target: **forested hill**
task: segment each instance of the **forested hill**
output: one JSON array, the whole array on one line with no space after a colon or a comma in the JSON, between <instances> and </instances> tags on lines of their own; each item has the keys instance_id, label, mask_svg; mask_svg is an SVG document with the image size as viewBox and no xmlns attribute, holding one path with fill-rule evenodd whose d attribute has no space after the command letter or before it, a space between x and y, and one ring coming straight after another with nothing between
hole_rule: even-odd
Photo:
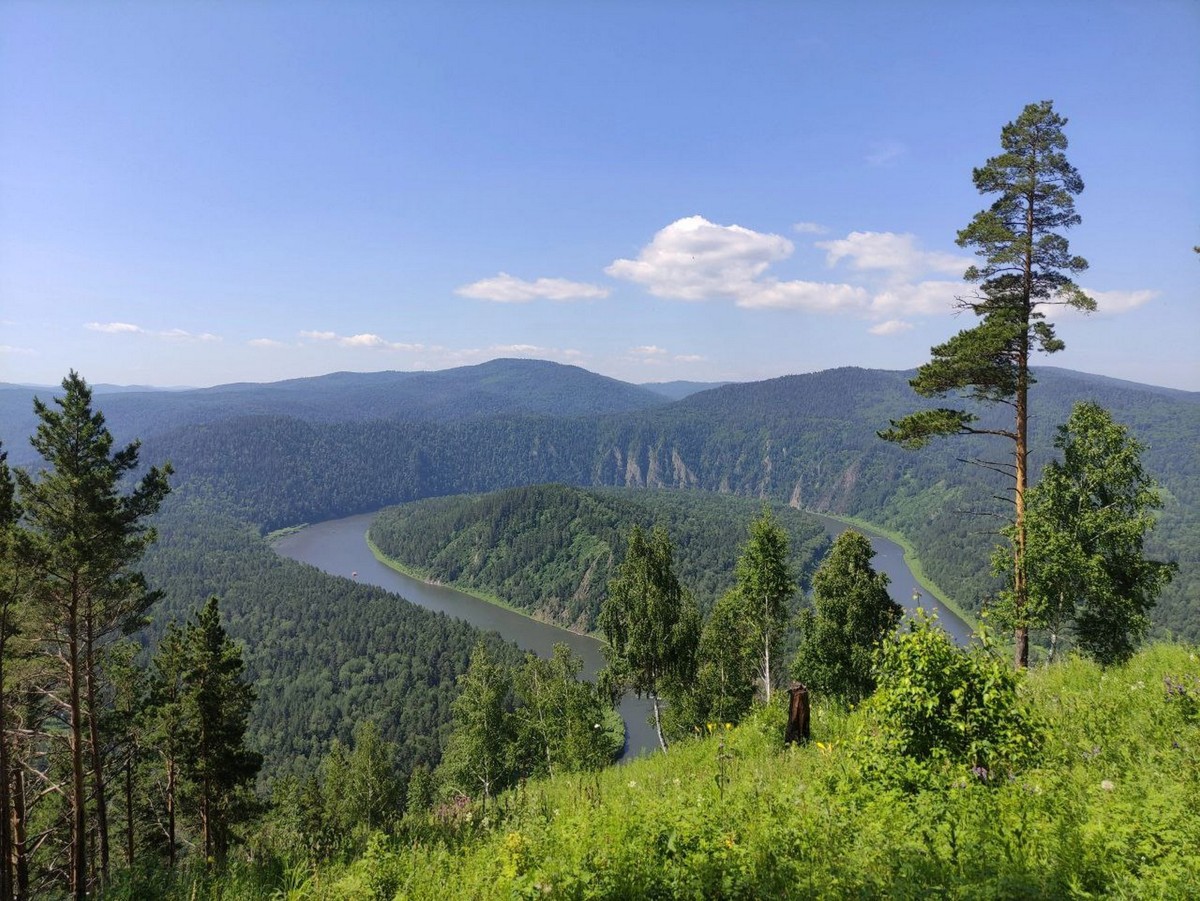
<instances>
[{"instance_id":1,"label":"forested hill","mask_svg":"<svg viewBox=\"0 0 1200 901\"><path fill-rule=\"evenodd\" d=\"M240 383L193 390L133 390L105 394L100 405L117 440L127 441L189 426L257 415L287 416L312 422L339 422L384 419L443 422L504 414L584 415L639 410L668 403L668 396L573 366L544 361L499 359L482 364L432 372L337 373L270 383ZM37 424L31 407L34 395L48 402L57 390L0 385L0 435L14 462L23 463L33 458L21 436L30 434Z\"/></svg>"},{"instance_id":2,"label":"forested hill","mask_svg":"<svg viewBox=\"0 0 1200 901\"><path fill-rule=\"evenodd\" d=\"M1005 485L991 473L959 461L968 457L1006 459L1007 449L980 440L950 439L913 453L878 440L876 431L921 405L906 384L910 373L847 368L712 389L676 402L632 412L566 416L504 415L441 422L388 420L330 423L274 415L228 419L146 437L145 460L173 460L182 491L201 491L265 530L364 511L421 498L554 482L580 486L692 488L765 498L803 508L861 517L904 534L914 544L930 577L962 605L973 610L997 587L986 569L995 529L1003 521ZM1197 395L1117 382L1062 370L1045 369L1033 391L1034 473L1048 460L1055 425L1065 421L1074 401L1089 399L1106 406L1148 446L1143 462L1163 486L1166 505L1150 551L1179 561L1180 571L1153 613L1157 626L1192 639L1200 636L1200 464L1200 405Z\"/></svg>"},{"instance_id":3,"label":"forested hill","mask_svg":"<svg viewBox=\"0 0 1200 901\"><path fill-rule=\"evenodd\" d=\"M497 658L514 665L524 657L514 646L458 620L402 601L383 589L330 575L277 555L256 529L204 505L172 497L158 520L159 538L143 561L149 582L166 594L152 609L153 623L140 639L153 646L168 622L184 622L206 596L218 594L230 634L245 644L248 672L258 697L249 725L249 740L265 754L264 777L311 772L336 740L348 745L355 723L371 719L397 747L396 767L408 774L416 764L436 765L451 728L451 705L475 644L485 636Z\"/></svg>"},{"instance_id":4,"label":"forested hill","mask_svg":"<svg viewBox=\"0 0 1200 901\"><path fill-rule=\"evenodd\" d=\"M1003 482L985 470L959 462L966 457L1005 459L1009 449L967 439L944 440L921 452L904 451L875 437L889 421L924 406L907 385L911 373L845 368L706 390L672 403L652 392L556 364L509 360L439 373L343 374L266 386L230 386L205 392L157 392L163 422L181 422L192 413L168 412L171 404L195 405L211 394L219 399L207 420L162 430L143 417L143 429L124 436L144 438L144 461L172 460L180 493L202 495L264 530L354 513L422 498L555 482L579 486L693 488L769 499L799 507L857 516L902 533L914 544L930 577L967 609L975 608L997 587L987 572L988 551L1007 510L994 497L1008 494ZM1148 446L1143 463L1163 486L1166 504L1150 550L1178 561L1181 569L1154 612L1155 624L1185 638L1200 638L1200 405L1200 395L1054 369L1040 369L1032 392L1035 475L1048 458L1054 431L1076 400L1096 400ZM364 418L387 407L363 400L366 384L392 379L391 395L408 397L422 415ZM0 390L0 436L14 463L24 462L31 413L23 426L4 414L6 396L29 389ZM137 404L144 394L104 395L102 407L111 422L127 417L120 404ZM272 410L232 417L229 411L253 409L241 394ZM264 405L261 388L278 400Z\"/></svg>"},{"instance_id":5,"label":"forested hill","mask_svg":"<svg viewBox=\"0 0 1200 901\"><path fill-rule=\"evenodd\" d=\"M675 544L676 571L682 584L692 591L702 611L708 611L719 596L733 586L735 559L747 539L750 522L762 512L762 502L752 498L685 492L602 489L585 490L561 485L543 485L502 491L482 496L459 496L418 501L384 511L371 526L370 537L381 552L425 577L496 597L539 618L576 630L592 631L614 567L621 560L628 531L632 524L666 527ZM792 508L776 507L775 514L790 536L791 567L804 586L830 541L817 520Z\"/></svg>"}]
</instances>

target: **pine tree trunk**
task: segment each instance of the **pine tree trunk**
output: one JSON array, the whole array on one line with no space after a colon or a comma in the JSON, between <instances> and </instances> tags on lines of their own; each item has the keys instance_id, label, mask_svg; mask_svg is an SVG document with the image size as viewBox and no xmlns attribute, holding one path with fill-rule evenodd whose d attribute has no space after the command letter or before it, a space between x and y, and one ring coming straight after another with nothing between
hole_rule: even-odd
<instances>
[{"instance_id":1,"label":"pine tree trunk","mask_svg":"<svg viewBox=\"0 0 1200 901\"><path fill-rule=\"evenodd\" d=\"M132 869L135 857L134 813L133 798L133 774L134 748L131 747L125 761L125 794L126 816L126 860L128 867Z\"/></svg>"},{"instance_id":2,"label":"pine tree trunk","mask_svg":"<svg viewBox=\"0 0 1200 901\"><path fill-rule=\"evenodd\" d=\"M1030 347L1030 329L1033 313L1033 263L1035 198L1039 188L1035 175L1026 196L1025 221L1026 243L1024 250L1022 294L1024 325L1020 341L1017 364L1018 371L1015 398L1015 459L1014 586L1014 610L1016 623L1014 639L1015 664L1018 669L1028 667L1029 641L1027 620L1028 608L1028 588L1026 576L1026 547L1025 496L1027 487L1028 431L1028 402Z\"/></svg>"},{"instance_id":3,"label":"pine tree trunk","mask_svg":"<svg viewBox=\"0 0 1200 901\"><path fill-rule=\"evenodd\" d=\"M100 861L100 886L107 886L109 873L109 843L104 759L99 730L99 713L96 700L96 662L94 656L95 643L90 617L86 625L85 643L85 670L87 713L93 774L93 786L96 817L97 843Z\"/></svg>"},{"instance_id":4,"label":"pine tree trunk","mask_svg":"<svg viewBox=\"0 0 1200 901\"><path fill-rule=\"evenodd\" d=\"M70 844L70 892L77 901L85 901L88 891L88 868L86 798L84 771L81 691L79 675L78 618L77 597L72 597L68 614L67 678L69 691L69 719L72 778L71 801L72 820Z\"/></svg>"},{"instance_id":5,"label":"pine tree trunk","mask_svg":"<svg viewBox=\"0 0 1200 901\"><path fill-rule=\"evenodd\" d=\"M4 647L3 636L0 634L0 900L9 901L14 899L11 784L11 776L8 709L5 694L3 661Z\"/></svg>"},{"instance_id":6,"label":"pine tree trunk","mask_svg":"<svg viewBox=\"0 0 1200 901\"><path fill-rule=\"evenodd\" d=\"M770 634L766 619L768 612L766 608L766 600L764 597L764 685L765 701L769 706L771 698L771 684L770 651Z\"/></svg>"},{"instance_id":7,"label":"pine tree trunk","mask_svg":"<svg viewBox=\"0 0 1200 901\"><path fill-rule=\"evenodd\" d=\"M169 865L173 870L177 864L176 843L176 816L175 805L176 783L176 772L174 756L170 756L167 761L167 793L166 801L167 805L168 859Z\"/></svg>"}]
</instances>

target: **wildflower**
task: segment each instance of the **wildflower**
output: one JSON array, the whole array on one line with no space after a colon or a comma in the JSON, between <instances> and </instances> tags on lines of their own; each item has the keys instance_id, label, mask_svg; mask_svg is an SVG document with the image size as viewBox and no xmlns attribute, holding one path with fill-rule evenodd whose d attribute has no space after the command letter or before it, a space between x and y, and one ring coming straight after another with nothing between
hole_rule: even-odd
<instances>
[{"instance_id":1,"label":"wildflower","mask_svg":"<svg viewBox=\"0 0 1200 901\"><path fill-rule=\"evenodd\" d=\"M630 780L628 783L628 787L631 788L636 788L637 784L636 780Z\"/></svg>"},{"instance_id":2,"label":"wildflower","mask_svg":"<svg viewBox=\"0 0 1200 901\"><path fill-rule=\"evenodd\" d=\"M1115 789L1115 785L1111 780L1105 779L1100 784L1101 789L1107 792L1111 792Z\"/></svg>"},{"instance_id":3,"label":"wildflower","mask_svg":"<svg viewBox=\"0 0 1200 901\"><path fill-rule=\"evenodd\" d=\"M987 782L990 777L989 771L984 766L976 766L971 769L973 775L982 782Z\"/></svg>"}]
</instances>

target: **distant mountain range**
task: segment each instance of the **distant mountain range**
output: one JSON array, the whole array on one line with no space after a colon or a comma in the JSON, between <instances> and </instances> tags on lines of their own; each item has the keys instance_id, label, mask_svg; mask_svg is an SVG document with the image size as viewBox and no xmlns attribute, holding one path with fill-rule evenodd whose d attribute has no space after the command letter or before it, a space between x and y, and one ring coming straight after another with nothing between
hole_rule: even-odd
<instances>
[{"instance_id":1,"label":"distant mountain range","mask_svg":"<svg viewBox=\"0 0 1200 901\"><path fill-rule=\"evenodd\" d=\"M97 400L119 440L144 439L146 461L172 460L179 494L203 493L243 519L267 529L374 509L414 499L551 482L573 485L696 489L769 498L798 507L857 516L903 533L915 545L930 576L966 608L977 608L997 586L987 571L988 551L1005 510L1005 483L959 459L1010 451L983 441L948 440L916 453L879 441L875 433L891 420L926 405L906 384L911 373L847 368L693 391L673 402L660 392L551 362L498 359L486 364L431 373L343 373L276 383L231 385L191 391L108 394ZM1100 402L1149 446L1143 460L1164 487L1165 506L1152 550L1178 560L1182 569L1155 613L1156 624L1177 634L1200 637L1200 395L1052 368L1043 368L1033 391L1033 472L1049 458L1054 426L1065 420L1075 400ZM25 437L34 427L29 388L2 388L0 392L0 436L14 464L33 462Z\"/></svg>"}]
</instances>

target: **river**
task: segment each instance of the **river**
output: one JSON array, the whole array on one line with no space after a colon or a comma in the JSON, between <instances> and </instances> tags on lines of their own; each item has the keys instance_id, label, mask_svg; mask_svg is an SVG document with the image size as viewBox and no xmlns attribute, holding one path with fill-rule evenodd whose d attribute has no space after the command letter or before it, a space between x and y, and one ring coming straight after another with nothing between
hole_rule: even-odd
<instances>
[{"instance_id":1,"label":"river","mask_svg":"<svg viewBox=\"0 0 1200 901\"><path fill-rule=\"evenodd\" d=\"M583 659L584 675L592 678L604 663L601 642L533 619L444 586L433 585L402 574L375 559L364 538L375 512L312 524L276 540L273 548L283 556L312 565L328 573L379 586L420 606L460 618L483 630L494 630L523 649L548 657L555 643L564 642ZM872 562L877 571L889 574L892 597L908 610L913 607L913 589L918 584L905 562L902 549L887 538L869 533L876 555ZM636 755L657 746L653 728L647 722L650 712L649 701L627 695L620 708L627 728L627 755ZM942 626L961 644L969 640L970 628L949 610L938 610ZM851 526L828 517L819 517L833 538Z\"/></svg>"}]
</instances>

